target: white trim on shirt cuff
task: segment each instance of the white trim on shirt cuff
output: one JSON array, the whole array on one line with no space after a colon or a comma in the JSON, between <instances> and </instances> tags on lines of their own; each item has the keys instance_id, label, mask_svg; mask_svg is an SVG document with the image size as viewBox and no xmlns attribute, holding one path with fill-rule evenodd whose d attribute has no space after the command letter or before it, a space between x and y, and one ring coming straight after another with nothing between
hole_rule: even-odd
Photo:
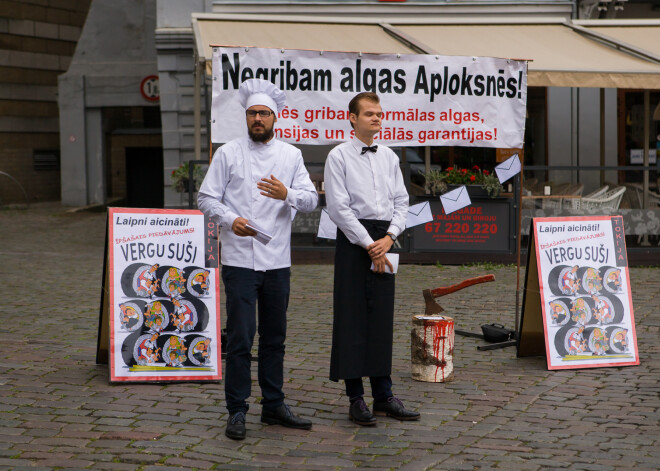
<instances>
[{"instance_id":1,"label":"white trim on shirt cuff","mask_svg":"<svg viewBox=\"0 0 660 471\"><path fill-rule=\"evenodd\" d=\"M398 227L394 225L390 225L387 231L388 232L393 234L398 238L401 234L404 231L401 231Z\"/></svg>"},{"instance_id":2,"label":"white trim on shirt cuff","mask_svg":"<svg viewBox=\"0 0 660 471\"><path fill-rule=\"evenodd\" d=\"M287 191L287 195L285 198L285 202L289 204L290 206L295 208L296 200L296 190L286 187Z\"/></svg>"},{"instance_id":3,"label":"white trim on shirt cuff","mask_svg":"<svg viewBox=\"0 0 660 471\"><path fill-rule=\"evenodd\" d=\"M227 230L231 230L232 228L233 222L240 216L232 212L228 211L224 216L222 219L222 222L221 226Z\"/></svg>"},{"instance_id":4,"label":"white trim on shirt cuff","mask_svg":"<svg viewBox=\"0 0 660 471\"><path fill-rule=\"evenodd\" d=\"M360 241L360 245L365 249L375 241L367 234L367 236Z\"/></svg>"}]
</instances>

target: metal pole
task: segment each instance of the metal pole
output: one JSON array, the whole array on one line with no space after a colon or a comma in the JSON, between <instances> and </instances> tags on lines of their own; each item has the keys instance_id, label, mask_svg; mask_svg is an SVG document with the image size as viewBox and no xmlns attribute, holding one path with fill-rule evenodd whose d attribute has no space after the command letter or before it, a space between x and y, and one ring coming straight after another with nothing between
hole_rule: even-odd
<instances>
[{"instance_id":1,"label":"metal pole","mask_svg":"<svg viewBox=\"0 0 660 471\"><path fill-rule=\"evenodd\" d=\"M650 150L649 146L650 134L650 128L649 124L650 120L650 90L644 90L644 166L649 167ZM643 196L642 207L646 209L648 205L649 179L649 172L646 168L643 173Z\"/></svg>"},{"instance_id":2,"label":"metal pole","mask_svg":"<svg viewBox=\"0 0 660 471\"><path fill-rule=\"evenodd\" d=\"M603 87L600 90L600 163L601 167L605 167L605 91ZM605 171L601 169L600 174L600 184L601 188L604 184L605 178Z\"/></svg>"},{"instance_id":3,"label":"metal pole","mask_svg":"<svg viewBox=\"0 0 660 471\"><path fill-rule=\"evenodd\" d=\"M524 158L521 158L521 169L520 174L514 177L514 187L515 191L514 198L517 198L518 223L516 255L517 259L516 288L515 326L514 327L518 340L520 312L520 293L521 289L520 284L521 248L522 222L522 196L523 182ZM527 257L531 256L528 252Z\"/></svg>"},{"instance_id":4,"label":"metal pole","mask_svg":"<svg viewBox=\"0 0 660 471\"><path fill-rule=\"evenodd\" d=\"M579 167L579 93L579 88L572 88L571 91L571 165ZM574 179L576 175L571 175L571 183L575 183ZM579 174L579 170L575 174Z\"/></svg>"},{"instance_id":5,"label":"metal pole","mask_svg":"<svg viewBox=\"0 0 660 471\"><path fill-rule=\"evenodd\" d=\"M202 71L200 71L200 64L197 56L195 56L194 75L194 138L195 160L200 160L201 156L201 79Z\"/></svg>"}]
</instances>

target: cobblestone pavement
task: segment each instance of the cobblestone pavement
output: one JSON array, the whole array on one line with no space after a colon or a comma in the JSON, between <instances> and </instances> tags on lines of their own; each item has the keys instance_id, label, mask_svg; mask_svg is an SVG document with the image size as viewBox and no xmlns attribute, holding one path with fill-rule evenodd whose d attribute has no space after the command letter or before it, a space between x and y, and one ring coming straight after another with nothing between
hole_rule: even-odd
<instances>
[{"instance_id":1,"label":"cobblestone pavement","mask_svg":"<svg viewBox=\"0 0 660 471\"><path fill-rule=\"evenodd\" d=\"M422 413L421 422L403 423L382 417L375 428L360 428L349 422L341 385L328 381L332 298L332 265L298 265L293 268L288 341L285 366L287 402L299 413L314 420L312 431L297 431L259 423L260 404L255 396L248 418L248 438L238 443L224 437L226 414L222 384L109 385L107 366L95 364L105 225L105 213L67 213L57 204L44 204L25 210L0 210L0 469L245 469L268 468L328 470L351 468L421 470L527 470L550 469L591 470L660 470L660 366L659 327L660 269L632 268L631 280L641 366L635 367L548 372L544 358L516 358L515 347L482 352L475 349L483 340L467 337L456 337L454 382L423 383L410 380L410 316L423 312L422 289L452 284L470 277L493 272L496 281L447 296L441 302L459 329L478 331L481 324L495 322L514 327L516 268L402 266L398 274L393 375L396 393L406 404Z\"/></svg>"}]
</instances>

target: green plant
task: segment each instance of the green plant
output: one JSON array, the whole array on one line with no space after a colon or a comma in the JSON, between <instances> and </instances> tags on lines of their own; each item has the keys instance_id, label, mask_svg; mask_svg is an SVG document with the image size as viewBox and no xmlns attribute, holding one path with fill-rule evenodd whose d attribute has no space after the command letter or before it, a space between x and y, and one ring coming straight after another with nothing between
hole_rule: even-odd
<instances>
[{"instance_id":1,"label":"green plant","mask_svg":"<svg viewBox=\"0 0 660 471\"><path fill-rule=\"evenodd\" d=\"M189 180L190 178L190 173L189 162L185 162L171 172L171 178L172 184L177 192L186 192L190 190ZM201 185L206 173L206 169L199 165L195 165L193 169L194 191L197 191Z\"/></svg>"},{"instance_id":2,"label":"green plant","mask_svg":"<svg viewBox=\"0 0 660 471\"><path fill-rule=\"evenodd\" d=\"M481 185L488 193L490 197L496 197L504 189L496 175L475 165L470 170L457 167L450 167L444 170L431 170L425 173L421 172L425 178L425 189L434 195L446 192L448 185Z\"/></svg>"}]
</instances>

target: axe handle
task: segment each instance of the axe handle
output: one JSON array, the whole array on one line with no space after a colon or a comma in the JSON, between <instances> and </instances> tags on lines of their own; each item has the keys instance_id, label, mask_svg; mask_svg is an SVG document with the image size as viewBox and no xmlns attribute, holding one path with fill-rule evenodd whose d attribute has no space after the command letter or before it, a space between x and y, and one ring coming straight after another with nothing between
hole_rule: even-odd
<instances>
[{"instance_id":1,"label":"axe handle","mask_svg":"<svg viewBox=\"0 0 660 471\"><path fill-rule=\"evenodd\" d=\"M431 294L433 298L435 298L449 294L473 285L488 282L494 281L495 279L494 275L490 274L465 280L457 284L446 287L442 287L436 288L431 290Z\"/></svg>"}]
</instances>

